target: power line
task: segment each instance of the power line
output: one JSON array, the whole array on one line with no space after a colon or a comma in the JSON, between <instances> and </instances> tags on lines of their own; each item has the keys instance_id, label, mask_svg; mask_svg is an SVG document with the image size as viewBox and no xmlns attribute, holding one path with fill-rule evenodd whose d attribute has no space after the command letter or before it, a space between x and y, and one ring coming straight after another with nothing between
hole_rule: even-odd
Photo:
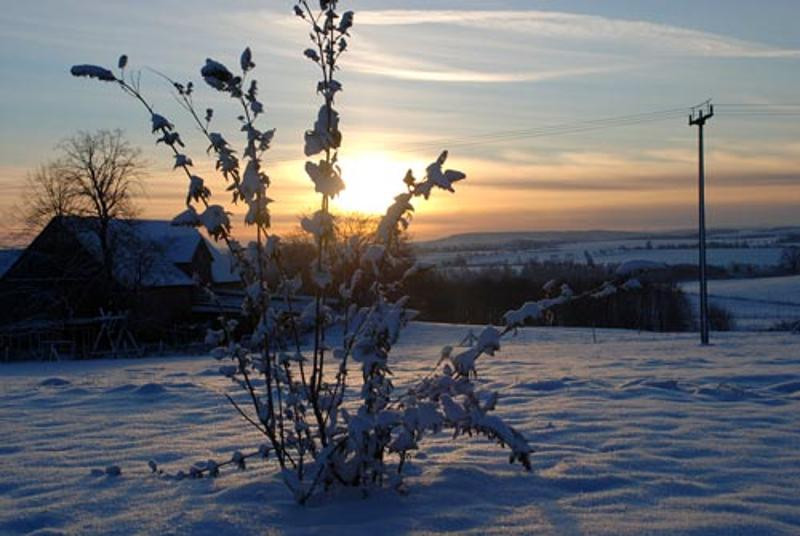
<instances>
[{"instance_id":1,"label":"power line","mask_svg":"<svg viewBox=\"0 0 800 536\"><path fill-rule=\"evenodd\" d=\"M755 108L757 107L761 108L778 107L782 108L791 107L800 107L800 103L723 103L719 104L719 103L714 105L717 107L751 107Z\"/></svg>"},{"instance_id":2,"label":"power line","mask_svg":"<svg viewBox=\"0 0 800 536\"><path fill-rule=\"evenodd\" d=\"M418 143L400 144L392 151L403 153L416 152L426 150L438 150L443 147L452 148L459 148L527 139L566 135L659 122L682 117L707 104L708 101L695 106L687 106L632 114L579 121L567 122L526 129L496 131L449 138L443 138ZM725 103L714 105L718 110L717 115L721 117L790 117L800 115L800 104L794 103ZM269 159L270 163L282 163L300 161L304 158L287 158Z\"/></svg>"},{"instance_id":3,"label":"power line","mask_svg":"<svg viewBox=\"0 0 800 536\"><path fill-rule=\"evenodd\" d=\"M679 108L619 116L547 125L530 129L499 131L473 135L457 138L449 138L429 141L424 143L407 145L426 146L439 143L458 143L464 140L475 141L486 139L535 136L541 134L546 134L552 131L568 130L578 128L582 129L589 126L596 127L605 127L615 126L620 123L635 122L653 120L659 120L663 117L671 117L678 113L684 114L689 108Z\"/></svg>"}]
</instances>

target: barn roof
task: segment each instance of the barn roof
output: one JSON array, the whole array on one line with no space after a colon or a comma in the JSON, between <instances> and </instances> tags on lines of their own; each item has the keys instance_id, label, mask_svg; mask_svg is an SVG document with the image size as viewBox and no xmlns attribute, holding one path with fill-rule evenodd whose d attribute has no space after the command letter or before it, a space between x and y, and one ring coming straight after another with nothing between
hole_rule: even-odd
<instances>
[{"instance_id":1,"label":"barn roof","mask_svg":"<svg viewBox=\"0 0 800 536\"><path fill-rule=\"evenodd\" d=\"M193 286L196 282L178 266L192 263L198 248L205 248L211 255L211 278L214 283L230 283L239 281L238 273L235 269L230 255L218 248L196 229L191 227L172 225L170 221L158 220L128 219L111 221L111 246L114 257L113 267L114 277L119 283L128 286L160 287ZM98 232L97 218L70 216L54 219L43 232L54 231L60 227L74 237L91 257L102 263L102 254ZM0 277L15 264L22 251L0 251Z\"/></svg>"},{"instance_id":2,"label":"barn roof","mask_svg":"<svg viewBox=\"0 0 800 536\"><path fill-rule=\"evenodd\" d=\"M18 249L6 249L4 250L0 250L0 277L2 277L5 273L16 261L21 255L24 250Z\"/></svg>"},{"instance_id":3,"label":"barn roof","mask_svg":"<svg viewBox=\"0 0 800 536\"><path fill-rule=\"evenodd\" d=\"M167 258L174 263L190 263L198 246L204 240L200 233L194 228L185 226L176 226L165 220L128 220L129 224L133 226L137 234L141 237L154 242L164 248L164 252Z\"/></svg>"},{"instance_id":4,"label":"barn roof","mask_svg":"<svg viewBox=\"0 0 800 536\"><path fill-rule=\"evenodd\" d=\"M190 262L198 245L203 239L194 228L172 227L168 221L133 220L112 220L111 225L111 232L114 278L123 285L153 287L190 286L194 284L192 278L178 268L175 263ZM63 219L64 227L70 231L93 257L102 263L102 253L95 218L68 217Z\"/></svg>"},{"instance_id":5,"label":"barn roof","mask_svg":"<svg viewBox=\"0 0 800 536\"><path fill-rule=\"evenodd\" d=\"M209 241L207 241L208 248L212 255L212 278L215 283L236 283L240 281L239 271L235 268L233 258L230 253L224 251Z\"/></svg>"},{"instance_id":6,"label":"barn roof","mask_svg":"<svg viewBox=\"0 0 800 536\"><path fill-rule=\"evenodd\" d=\"M150 287L185 286L192 286L195 281L175 265L190 263L201 244L209 248L212 255L212 274L223 276L226 272L225 266L214 266L224 263L224 259L217 257L199 231L193 227L175 226L165 220L149 220L129 219L111 221L112 240L117 240L121 247L111 246L114 250L114 276L120 282L127 285L137 284ZM99 239L96 229L97 221L91 218L68 217L63 219L64 224L91 255L101 261L102 254Z\"/></svg>"}]
</instances>

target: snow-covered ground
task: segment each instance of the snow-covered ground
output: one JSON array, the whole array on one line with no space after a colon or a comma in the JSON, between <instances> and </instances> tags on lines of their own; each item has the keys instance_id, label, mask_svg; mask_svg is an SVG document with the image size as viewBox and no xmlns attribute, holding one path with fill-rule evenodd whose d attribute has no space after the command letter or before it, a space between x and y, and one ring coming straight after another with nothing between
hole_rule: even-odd
<instances>
[{"instance_id":1,"label":"snow-covered ground","mask_svg":"<svg viewBox=\"0 0 800 536\"><path fill-rule=\"evenodd\" d=\"M524 329L493 358L483 358L479 380L503 392L498 411L528 436L535 449L532 474L507 464L505 452L480 439L454 441L444 435L428 440L412 464L409 496L383 491L364 499L355 495L323 496L307 507L296 506L269 466L257 462L247 472L228 472L218 479L173 481L151 476L145 462L151 457L170 470L184 469L196 461L226 456L258 441L220 394L231 386L216 374L217 363L206 357L81 362L0 364L0 534L348 534L437 533L441 532L541 534L799 534L800 525L800 335L715 333L713 347L699 347L695 334L653 334L601 329L594 344L590 329ZM394 353L398 386L410 376L426 371L442 345L462 339L466 327L413 323ZM122 477L92 476L91 469L120 464Z\"/></svg>"},{"instance_id":2,"label":"snow-covered ground","mask_svg":"<svg viewBox=\"0 0 800 536\"><path fill-rule=\"evenodd\" d=\"M453 262L458 258L464 259L469 266L479 266L522 265L529 262L572 262L584 264L588 261L584 252L588 252L595 263L602 264L618 264L631 260L645 260L672 265L689 264L697 264L698 253L696 248L653 249L637 249L614 247L603 244L601 248L596 244L580 243L548 248L508 251L499 251L477 250L466 252L432 252L419 255L420 260L439 265ZM708 249L708 264L725 268L735 265L749 265L761 267L769 267L779 264L783 249L775 247L760 247L756 248L734 248Z\"/></svg>"},{"instance_id":3,"label":"snow-covered ground","mask_svg":"<svg viewBox=\"0 0 800 536\"><path fill-rule=\"evenodd\" d=\"M549 261L585 263L589 254L595 263L616 264L634 259L643 259L672 265L697 263L697 241L692 232L669 232L641 234L600 231L574 232L488 233L459 235L418 244L418 255L421 260L438 265L452 264L457 261L472 266L520 265L533 261L543 262ZM785 247L792 244L787 241L800 234L800 228L781 228L783 229L710 231L709 236L708 262L712 265L727 268L737 265L750 265L760 267L772 267L779 263Z\"/></svg>"},{"instance_id":4,"label":"snow-covered ground","mask_svg":"<svg viewBox=\"0 0 800 536\"><path fill-rule=\"evenodd\" d=\"M737 329L767 329L781 323L800 321L800 276L788 276L784 277L719 280L712 280L708 282L709 301L733 314ZM682 287L695 305L699 299L698 282L682 283Z\"/></svg>"}]
</instances>

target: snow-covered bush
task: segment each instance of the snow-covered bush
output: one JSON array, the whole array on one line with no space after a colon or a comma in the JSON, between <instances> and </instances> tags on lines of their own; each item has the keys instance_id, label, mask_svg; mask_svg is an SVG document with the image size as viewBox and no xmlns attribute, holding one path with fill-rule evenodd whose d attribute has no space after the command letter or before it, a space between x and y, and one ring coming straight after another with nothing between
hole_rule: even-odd
<instances>
[{"instance_id":1,"label":"snow-covered bush","mask_svg":"<svg viewBox=\"0 0 800 536\"><path fill-rule=\"evenodd\" d=\"M94 65L74 65L71 74L113 83L139 102L149 114L153 135L171 151L175 166L187 177L186 209L174 218L174 225L202 226L214 239L225 243L236 261L246 293L242 308L248 330L243 334L236 320L227 320L207 337L213 356L224 362L219 371L243 390L246 402L227 396L240 415L264 436L264 445L250 453L235 452L229 460L210 460L172 476L217 476L226 465L245 469L247 459L256 456L274 458L286 484L298 502L304 503L316 492L338 486L355 486L364 490L386 484L401 489L404 462L425 436L447 429L455 435L480 434L510 449L510 459L530 469L530 447L522 435L493 413L499 394L482 390L475 381L478 358L499 351L501 337L549 304L529 304L507 315L508 326L503 332L487 326L464 352L454 354L450 347L443 349L433 373L410 386L396 389L391 377L390 352L406 322L413 316L400 292L402 282L423 267L415 264L398 276L389 276L401 260L399 235L410 223L416 198L428 199L436 189L454 192L453 184L466 176L445 166L448 154L444 150L419 179L410 170L404 178L405 190L397 195L380 220L373 240L358 244L357 265L349 280L333 288L331 274L343 263L353 263L353 257L332 251L330 245L336 224L328 203L345 187L338 164L338 149L343 141L334 100L343 87L335 77L340 57L346 52L354 17L352 12L338 13L336 0L320 0L317 8L302 0L294 7L295 14L310 26L312 46L303 53L322 73L316 87L322 101L312 127L304 133L305 169L320 197L320 209L302 220L302 227L316 243L316 257L310 271L316 288L313 302L304 311L292 311L292 297L300 287L299 278L283 268L280 238L271 232L268 190L270 183L263 159L276 131L260 125L265 112L253 73L255 65L250 49L243 50L237 70L207 58L199 73L210 87L232 98L245 140L243 151L237 152L227 137L213 129L214 110L197 111L193 83L171 82L178 100L208 141L208 152L215 156L216 168L228 183L232 204L243 203L247 209L243 224L256 227L256 240L244 246L233 238L231 212L215 202L204 178L193 172L193 162L173 121L161 115L141 91L138 75L127 72L128 56L120 56L117 72ZM355 289L369 280L369 304L357 305L352 299ZM303 324L312 330L312 341L308 344L300 337ZM279 282L267 285L267 272L280 274ZM272 306L283 299L288 313ZM151 470L164 474L153 461ZM337 324L336 337L329 326Z\"/></svg>"}]
</instances>

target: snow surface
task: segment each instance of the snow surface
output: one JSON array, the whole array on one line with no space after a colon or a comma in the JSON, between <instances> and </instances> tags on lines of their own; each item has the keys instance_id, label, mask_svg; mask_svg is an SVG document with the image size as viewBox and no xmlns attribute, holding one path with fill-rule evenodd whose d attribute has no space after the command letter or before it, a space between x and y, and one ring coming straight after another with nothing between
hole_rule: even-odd
<instances>
[{"instance_id":1,"label":"snow surface","mask_svg":"<svg viewBox=\"0 0 800 536\"><path fill-rule=\"evenodd\" d=\"M233 256L229 252L222 249L209 240L206 240L206 244L212 256L212 278L215 283L237 283L241 281L238 271L235 267Z\"/></svg>"},{"instance_id":2,"label":"snow surface","mask_svg":"<svg viewBox=\"0 0 800 536\"><path fill-rule=\"evenodd\" d=\"M640 259L668 264L696 264L698 260L697 241L694 231L639 233L604 231L562 231L555 232L481 233L458 235L434 241L416 243L419 259L435 264L445 264L461 258L470 266L520 265L533 261L543 262L548 261L585 263L587 251L595 262L601 264L618 264L634 259ZM726 268L733 265L774 266L778 264L789 239L800 232L800 228L789 227L777 229L710 230L709 235L708 264ZM526 244L525 241L539 242L537 245Z\"/></svg>"},{"instance_id":3,"label":"snow surface","mask_svg":"<svg viewBox=\"0 0 800 536\"><path fill-rule=\"evenodd\" d=\"M531 231L468 233L453 235L435 240L414 242L423 250L436 250L495 249L499 247L513 246L521 241L530 241L588 245L593 244L597 247L622 246L643 248L649 242L654 246L671 246L677 243L697 242L696 228L683 230L639 232L596 230L574 231ZM753 229L709 229L707 235L708 241L726 241L745 242L750 246L762 246L774 244L779 240L788 243L800 232L800 226L792 227Z\"/></svg>"},{"instance_id":4,"label":"snow surface","mask_svg":"<svg viewBox=\"0 0 800 536\"><path fill-rule=\"evenodd\" d=\"M575 243L537 249L521 249L506 251L476 250L440 252L420 252L419 259L436 264L451 262L460 256L465 259L469 266L477 266L522 265L529 262L571 262L582 264L587 262L584 252L588 252L596 264L618 264L633 260L640 260L671 265L696 265L698 261L698 252L696 248L654 249L633 249L605 243L600 247L590 243ZM726 268L737 264L764 267L776 266L780 261L784 249L777 247L755 247L751 248L708 248L707 253L708 265Z\"/></svg>"},{"instance_id":5,"label":"snow surface","mask_svg":"<svg viewBox=\"0 0 800 536\"><path fill-rule=\"evenodd\" d=\"M709 294L714 296L730 298L737 298L751 300L757 300L800 305L800 275L780 277L716 280L710 280L708 284ZM698 293L698 282L691 282L683 285L685 292Z\"/></svg>"},{"instance_id":6,"label":"snow surface","mask_svg":"<svg viewBox=\"0 0 800 536\"><path fill-rule=\"evenodd\" d=\"M114 276L117 280L126 284L133 285L140 283L145 286L157 287L166 286L194 286L193 279L177 267L175 263L189 263L202 237L194 228L171 226L169 221L157 220L112 220L110 229L120 242L120 246L115 248ZM65 221L76 237L87 251L102 263L102 254L100 240L91 218L67 217Z\"/></svg>"},{"instance_id":7,"label":"snow surface","mask_svg":"<svg viewBox=\"0 0 800 536\"><path fill-rule=\"evenodd\" d=\"M800 276L788 276L784 277L757 278L722 280L709 280L708 285L709 301L733 314L736 329L768 329L780 323L800 321ZM695 305L699 300L698 282L688 282L680 285Z\"/></svg>"},{"instance_id":8,"label":"snow surface","mask_svg":"<svg viewBox=\"0 0 800 536\"><path fill-rule=\"evenodd\" d=\"M207 357L8 364L0 366L0 534L363 534L466 532L474 534L799 534L800 522L800 335L717 333L712 347L699 347L694 334L654 334L600 329L593 344L591 330L531 328L506 341L498 355L479 359L480 381L502 391L498 411L529 438L534 448L532 474L507 464L506 452L480 439L429 438L410 466L409 496L382 490L365 499L354 493L321 497L305 508L295 505L270 465L255 461L247 472L224 471L219 480L164 480L149 474L148 459L173 472L209 458L228 459L235 450L248 451L260 438L244 426L221 392L238 392L216 372L220 364ZM397 384L427 371L443 345L463 340L467 327L412 323L393 353ZM121 476L107 476L105 468L120 466Z\"/></svg>"}]
</instances>

